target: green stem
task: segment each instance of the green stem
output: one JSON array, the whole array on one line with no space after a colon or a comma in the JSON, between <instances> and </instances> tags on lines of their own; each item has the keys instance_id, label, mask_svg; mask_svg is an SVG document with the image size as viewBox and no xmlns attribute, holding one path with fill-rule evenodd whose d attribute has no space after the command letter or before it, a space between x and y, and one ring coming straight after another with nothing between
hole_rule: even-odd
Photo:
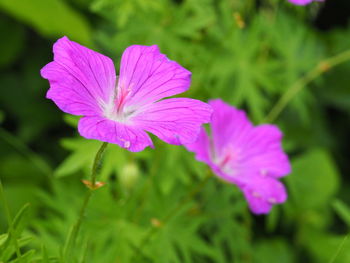
<instances>
[{"instance_id":1,"label":"green stem","mask_svg":"<svg viewBox=\"0 0 350 263\"><path fill-rule=\"evenodd\" d=\"M10 235L13 237L16 251L17 258L19 258L21 257L21 253L18 242L17 237L15 231L13 227L11 215L7 200L5 195L1 179L0 180L0 197L3 203L3 205L5 212L6 218L8 223L9 231Z\"/></svg>"},{"instance_id":2,"label":"green stem","mask_svg":"<svg viewBox=\"0 0 350 263\"><path fill-rule=\"evenodd\" d=\"M207 171L209 171L202 181L183 198L181 202L164 217L161 221L161 225L163 226L174 216L178 213L181 209L185 205L191 200L192 200L197 193L202 189L213 175L210 170ZM139 252L142 253L142 251L145 246L151 238L157 231L160 228L152 226L147 232L138 249Z\"/></svg>"},{"instance_id":3,"label":"green stem","mask_svg":"<svg viewBox=\"0 0 350 263\"><path fill-rule=\"evenodd\" d=\"M270 123L275 121L291 100L307 85L325 72L336 66L349 60L350 60L350 49L340 53L334 56L324 60L320 62L311 70L293 84L283 95L277 102L265 119L264 122Z\"/></svg>"},{"instance_id":4,"label":"green stem","mask_svg":"<svg viewBox=\"0 0 350 263\"><path fill-rule=\"evenodd\" d=\"M104 142L99 149L95 156L92 168L91 179L90 183L91 183L90 187L88 187L88 191L85 196L82 206L79 213L79 216L76 223L74 225L71 232L68 237L66 243L64 247L64 255L65 259L70 257L70 254L75 245L84 216L86 212L86 209L94 191L97 189L96 184L96 180L100 164L101 164L102 158L106 148L108 144L107 142Z\"/></svg>"},{"instance_id":5,"label":"green stem","mask_svg":"<svg viewBox=\"0 0 350 263\"><path fill-rule=\"evenodd\" d=\"M93 187L94 187L96 183L96 179L98 172L98 170L101 164L102 158L108 144L107 142L104 142L101 146L96 155L94 160L91 177L91 183Z\"/></svg>"}]
</instances>

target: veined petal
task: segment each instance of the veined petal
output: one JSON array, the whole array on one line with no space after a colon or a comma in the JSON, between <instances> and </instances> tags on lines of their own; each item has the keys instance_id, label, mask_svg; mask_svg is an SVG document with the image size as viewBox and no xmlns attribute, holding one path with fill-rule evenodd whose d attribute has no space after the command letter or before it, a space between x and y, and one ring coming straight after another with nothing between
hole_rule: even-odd
<instances>
[{"instance_id":1,"label":"veined petal","mask_svg":"<svg viewBox=\"0 0 350 263\"><path fill-rule=\"evenodd\" d=\"M190 85L191 72L187 70L174 61L169 60L164 54L161 54L157 46L144 46L134 45L127 48L122 55L118 85L118 93L124 95L118 98L118 105L122 104L125 96L127 96L127 100L124 106L137 107L151 103L163 98L181 93L187 90Z\"/></svg>"},{"instance_id":2,"label":"veined petal","mask_svg":"<svg viewBox=\"0 0 350 263\"><path fill-rule=\"evenodd\" d=\"M42 76L50 81L50 88L47 93L47 98L52 99L60 109L68 113L76 115L100 115L104 106L113 98L115 89L116 75L114 66L112 60L105 56L69 40L66 36L56 42L53 47L54 55L54 61L46 65L41 71Z\"/></svg>"},{"instance_id":3,"label":"veined petal","mask_svg":"<svg viewBox=\"0 0 350 263\"><path fill-rule=\"evenodd\" d=\"M285 202L287 198L287 194L285 188L282 183L275 179L270 177L262 177L257 175L254 181L253 180L247 185L241 188L248 202L250 209L256 214L264 214L269 213L273 205Z\"/></svg>"},{"instance_id":4,"label":"veined petal","mask_svg":"<svg viewBox=\"0 0 350 263\"><path fill-rule=\"evenodd\" d=\"M85 117L81 118L79 122L78 129L79 133L84 137L90 139L94 139L111 143L116 144L130 151L135 152L142 151L145 147L149 146L153 147L153 144L148 134L142 130L132 126L122 124L102 117L94 116L96 117Z\"/></svg>"},{"instance_id":5,"label":"veined petal","mask_svg":"<svg viewBox=\"0 0 350 263\"><path fill-rule=\"evenodd\" d=\"M167 99L151 104L145 106L140 113L134 116L131 121L136 126L154 134L164 141L168 143L177 145L191 143L196 139L200 131L201 125L210 121L212 111L211 107L207 104L197 100L184 98L170 98L172 99Z\"/></svg>"}]
</instances>

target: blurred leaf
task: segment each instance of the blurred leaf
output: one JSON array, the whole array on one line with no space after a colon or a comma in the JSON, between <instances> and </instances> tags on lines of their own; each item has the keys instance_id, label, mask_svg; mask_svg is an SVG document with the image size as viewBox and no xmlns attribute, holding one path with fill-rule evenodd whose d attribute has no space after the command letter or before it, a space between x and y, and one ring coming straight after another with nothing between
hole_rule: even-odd
<instances>
[{"instance_id":1,"label":"blurred leaf","mask_svg":"<svg viewBox=\"0 0 350 263\"><path fill-rule=\"evenodd\" d=\"M66 139L62 140L62 144L67 148L74 151L73 153L61 163L55 172L55 175L59 177L70 175L72 175L76 172L84 168L87 166L91 166L95 155L97 151L100 146L100 142L95 140L88 140L81 138L75 139Z\"/></svg>"},{"instance_id":2,"label":"blurred leaf","mask_svg":"<svg viewBox=\"0 0 350 263\"><path fill-rule=\"evenodd\" d=\"M296 262L292 251L290 247L287 242L282 239L277 239L273 240L269 239L264 239L257 243L257 244L254 249L254 263L289 263Z\"/></svg>"},{"instance_id":3,"label":"blurred leaf","mask_svg":"<svg viewBox=\"0 0 350 263\"><path fill-rule=\"evenodd\" d=\"M341 263L345 263L350 262L350 239L345 236L341 235L336 235L309 230L304 233L304 239L305 237L304 244L309 250L314 259L314 262L322 262Z\"/></svg>"},{"instance_id":4,"label":"blurred leaf","mask_svg":"<svg viewBox=\"0 0 350 263\"><path fill-rule=\"evenodd\" d=\"M5 234L1 234L0 237L0 250L1 248L5 243L7 240L9 236L6 232Z\"/></svg>"},{"instance_id":5,"label":"blurred leaf","mask_svg":"<svg viewBox=\"0 0 350 263\"><path fill-rule=\"evenodd\" d=\"M78 126L78 124L80 117L78 116L66 114L65 115L64 113L63 118L66 123L74 128L77 128Z\"/></svg>"},{"instance_id":6,"label":"blurred leaf","mask_svg":"<svg viewBox=\"0 0 350 263\"><path fill-rule=\"evenodd\" d=\"M29 262L29 261L35 253L35 250L30 250L26 252L22 255L22 256L14 260L12 260L8 263L25 263Z\"/></svg>"},{"instance_id":7,"label":"blurred leaf","mask_svg":"<svg viewBox=\"0 0 350 263\"><path fill-rule=\"evenodd\" d=\"M2 124L3 120L4 122L5 116L4 112L0 110L0 124Z\"/></svg>"},{"instance_id":8,"label":"blurred leaf","mask_svg":"<svg viewBox=\"0 0 350 263\"><path fill-rule=\"evenodd\" d=\"M348 226L350 229L350 207L348 206L342 201L338 199L333 202L333 207L335 211L336 211L338 215Z\"/></svg>"},{"instance_id":9,"label":"blurred leaf","mask_svg":"<svg viewBox=\"0 0 350 263\"><path fill-rule=\"evenodd\" d=\"M42 259L42 263L50 263L49 257L46 249L44 245L42 247L42 254L43 258Z\"/></svg>"},{"instance_id":10,"label":"blurred leaf","mask_svg":"<svg viewBox=\"0 0 350 263\"><path fill-rule=\"evenodd\" d=\"M13 222L12 224L15 231L21 232L23 232L18 230L18 229L22 230L23 226L22 225L24 221L24 219L23 219L26 214L26 213L29 208L30 204L28 203L27 203L18 211L13 220Z\"/></svg>"},{"instance_id":11,"label":"blurred leaf","mask_svg":"<svg viewBox=\"0 0 350 263\"><path fill-rule=\"evenodd\" d=\"M27 210L29 205L27 204L20 209L14 218L11 223L11 226L9 226L9 234L7 235L11 238L7 238L3 241L3 245L0 248L0 259L4 260L4 261L8 262L11 257L15 254L17 250L26 245L30 239L26 238L19 238L22 234L24 227L27 223L24 219ZM26 256L22 258L24 259L28 256ZM19 260L19 258L16 259Z\"/></svg>"},{"instance_id":12,"label":"blurred leaf","mask_svg":"<svg viewBox=\"0 0 350 263\"><path fill-rule=\"evenodd\" d=\"M293 173L286 178L287 182L291 192L294 205L299 209L315 209L330 205L331 199L337 191L339 186L339 174L335 163L327 151L322 149L314 149L295 159L292 164L293 169Z\"/></svg>"},{"instance_id":13,"label":"blurred leaf","mask_svg":"<svg viewBox=\"0 0 350 263\"><path fill-rule=\"evenodd\" d=\"M16 58L20 56L21 52L23 49L25 42L25 33L23 27L17 23L15 23L4 17L0 15L0 31L2 35L7 37L2 41L0 41L0 48L1 52L0 61L0 68L6 66L11 63L13 63Z\"/></svg>"},{"instance_id":14,"label":"blurred leaf","mask_svg":"<svg viewBox=\"0 0 350 263\"><path fill-rule=\"evenodd\" d=\"M32 26L42 34L45 36L58 38L66 35L73 39L86 45L91 45L91 30L89 25L85 18L81 14L74 10L62 0L32 0L28 1L24 0L0 0L0 9L22 21Z\"/></svg>"}]
</instances>

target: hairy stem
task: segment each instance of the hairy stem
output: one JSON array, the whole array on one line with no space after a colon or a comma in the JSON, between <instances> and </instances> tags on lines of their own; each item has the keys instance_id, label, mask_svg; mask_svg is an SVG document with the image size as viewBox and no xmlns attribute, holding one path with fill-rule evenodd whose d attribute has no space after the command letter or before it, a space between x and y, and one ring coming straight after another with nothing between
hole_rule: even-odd
<instances>
[{"instance_id":1,"label":"hairy stem","mask_svg":"<svg viewBox=\"0 0 350 263\"><path fill-rule=\"evenodd\" d=\"M89 202L93 193L98 187L96 187L96 180L99 168L101 164L102 158L106 148L108 144L107 142L104 142L99 149L95 156L92 168L91 177L90 183L88 187L88 191L85 196L82 206L79 213L79 216L70 233L65 244L63 253L65 258L66 259L70 257L70 254L73 249L75 245L84 216Z\"/></svg>"},{"instance_id":2,"label":"hairy stem","mask_svg":"<svg viewBox=\"0 0 350 263\"><path fill-rule=\"evenodd\" d=\"M340 53L334 56L324 60L320 62L311 70L293 84L283 95L277 102L267 116L264 121L265 122L270 123L275 121L288 104L299 92L311 82L327 71L336 66L349 60L350 60L350 49Z\"/></svg>"},{"instance_id":3,"label":"hairy stem","mask_svg":"<svg viewBox=\"0 0 350 263\"><path fill-rule=\"evenodd\" d=\"M96 178L98 173L99 167L101 164L102 158L108 144L107 142L104 142L101 146L96 155L94 160L91 177L91 183L93 187L95 186L96 182Z\"/></svg>"}]
</instances>

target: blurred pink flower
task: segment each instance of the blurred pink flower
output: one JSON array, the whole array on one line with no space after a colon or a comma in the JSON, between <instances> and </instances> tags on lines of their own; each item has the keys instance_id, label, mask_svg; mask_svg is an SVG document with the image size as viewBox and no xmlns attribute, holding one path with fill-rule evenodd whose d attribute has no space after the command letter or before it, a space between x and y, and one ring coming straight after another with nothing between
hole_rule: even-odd
<instances>
[{"instance_id":1,"label":"blurred pink flower","mask_svg":"<svg viewBox=\"0 0 350 263\"><path fill-rule=\"evenodd\" d=\"M287 0L290 2L296 5L306 5L311 3L312 2L322 2L325 0Z\"/></svg>"},{"instance_id":2,"label":"blurred pink flower","mask_svg":"<svg viewBox=\"0 0 350 263\"><path fill-rule=\"evenodd\" d=\"M257 214L261 214L268 213L274 204L282 203L286 200L287 196L284 186L278 179L288 174L291 170L289 161L281 146L282 132L274 125L265 124L254 127L250 121L248 120L244 111L238 110L218 99L209 101L214 111L211 122L211 136L207 135L203 127L196 142L185 145L188 150L196 153L196 159L208 164L216 175L228 182L236 184L243 192L249 204L251 210Z\"/></svg>"},{"instance_id":3,"label":"blurred pink flower","mask_svg":"<svg viewBox=\"0 0 350 263\"><path fill-rule=\"evenodd\" d=\"M66 36L56 42L53 47L54 61L46 65L41 71L42 77L49 80L50 88L47 93L47 98L51 99L63 111L70 114L84 116L79 120L78 131L83 137L113 143L134 152L143 150L147 146L153 147L153 143L146 131L154 134L164 141L171 144L181 144L193 142L196 138L200 130L200 126L210 120L212 110L209 105L197 100L186 98L179 98L161 99L184 92L189 88L191 73L177 63L168 59L165 55L160 53L157 46L144 46L134 45L127 48L122 55L119 78L117 78L112 60L105 56L71 41Z\"/></svg>"}]
</instances>

